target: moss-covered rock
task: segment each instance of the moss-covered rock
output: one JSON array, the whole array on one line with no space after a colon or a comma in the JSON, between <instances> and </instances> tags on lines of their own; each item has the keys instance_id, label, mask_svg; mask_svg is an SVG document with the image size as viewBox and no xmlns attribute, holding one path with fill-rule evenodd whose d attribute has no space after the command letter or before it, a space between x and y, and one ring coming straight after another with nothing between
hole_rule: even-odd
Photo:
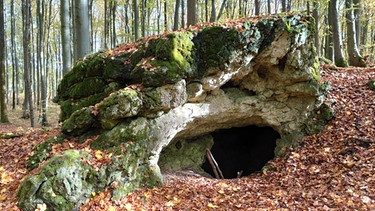
<instances>
[{"instance_id":1,"label":"moss-covered rock","mask_svg":"<svg viewBox=\"0 0 375 211\"><path fill-rule=\"evenodd\" d=\"M97 119L95 117L95 111L92 110L92 108L86 107L81 109L74 112L70 117L70 118L63 122L61 130L63 131L61 132L71 135L79 135L87 131L91 128L94 127L94 124L97 123Z\"/></svg>"},{"instance_id":2,"label":"moss-covered rock","mask_svg":"<svg viewBox=\"0 0 375 211\"><path fill-rule=\"evenodd\" d=\"M103 189L105 185L112 189L113 199L118 199L137 188L148 187L163 184L159 165L168 170L177 170L181 168L199 169L205 147L210 148L212 139L196 139L217 130L251 125L272 127L281 137L276 141L275 156L282 156L291 148L298 144L297 140L308 134L318 132L333 114L330 107L324 107L324 84L319 84L320 72L316 53L313 43L313 22L310 17L294 14L284 14L253 19L248 19L223 25L215 24L149 37L135 43L121 45L113 49L99 52L79 61L60 83L56 100L61 107L62 132L66 135L82 136L89 131L100 131L100 135L90 145L93 150L109 150L117 155L112 158L112 163L102 167L96 175L104 182L97 186L74 185L82 196L89 190ZM70 182L54 182L58 187L50 189L39 188L51 184L60 173L57 169L65 169L76 179L70 168L77 169L85 158L80 155L70 160L71 166L64 162L56 169L47 166L37 175L26 180L19 193L24 200L19 204L23 207L37 203L45 203L54 210L59 202L62 208L75 209L80 202L69 198L64 191ZM35 166L52 145L47 144L36 149L41 152L32 162ZM96 182L90 175L86 180ZM47 197L52 194L57 196L52 199ZM50 163L57 163L56 159Z\"/></svg>"},{"instance_id":3,"label":"moss-covered rock","mask_svg":"<svg viewBox=\"0 0 375 211\"><path fill-rule=\"evenodd\" d=\"M375 80L370 80L367 84L368 88L374 91L375 91Z\"/></svg>"},{"instance_id":4,"label":"moss-covered rock","mask_svg":"<svg viewBox=\"0 0 375 211\"><path fill-rule=\"evenodd\" d=\"M91 196L92 192L96 192L99 188L103 188L104 179L99 177L99 173L86 163L83 161L91 158L85 153L80 151L70 150L72 151L67 151L63 154L54 156L49 162L44 165L38 174L30 176L23 182L18 191L17 195L19 198L18 206L23 210L31 211L36 209L38 204L43 204L47 205L47 210L57 210L68 211L78 209L81 204L82 204Z\"/></svg>"},{"instance_id":5,"label":"moss-covered rock","mask_svg":"<svg viewBox=\"0 0 375 211\"><path fill-rule=\"evenodd\" d=\"M160 155L159 162L158 164L162 170L167 171L174 171L184 169L190 169L196 172L203 172L201 167L205 160L205 153L207 148L210 150L214 143L213 137L209 135L189 140L177 140L172 143L167 146L169 147L164 148Z\"/></svg>"},{"instance_id":6,"label":"moss-covered rock","mask_svg":"<svg viewBox=\"0 0 375 211\"><path fill-rule=\"evenodd\" d=\"M51 151L54 144L62 143L64 140L63 135L58 135L60 136L48 138L47 141L35 146L33 149L33 155L30 157L29 158L26 164L26 167L28 171L30 171L37 167L38 167L39 163L47 159L48 155Z\"/></svg>"}]
</instances>

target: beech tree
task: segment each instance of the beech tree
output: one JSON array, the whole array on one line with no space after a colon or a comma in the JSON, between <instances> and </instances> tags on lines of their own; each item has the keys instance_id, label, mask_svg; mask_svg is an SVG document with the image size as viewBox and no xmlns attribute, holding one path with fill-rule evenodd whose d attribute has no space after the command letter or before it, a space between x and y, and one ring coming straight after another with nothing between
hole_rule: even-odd
<instances>
[{"instance_id":1,"label":"beech tree","mask_svg":"<svg viewBox=\"0 0 375 211\"><path fill-rule=\"evenodd\" d=\"M348 59L349 65L354 66L366 67L366 63L363 60L361 55L360 54L358 49L357 40L356 23L360 23L355 21L354 15L353 0L347 0L345 1L346 7L346 15L347 35L347 49Z\"/></svg>"},{"instance_id":2,"label":"beech tree","mask_svg":"<svg viewBox=\"0 0 375 211\"><path fill-rule=\"evenodd\" d=\"M34 116L34 106L32 92L32 88L31 65L31 61L30 36L31 14L31 9L30 0L22 0L22 6L23 28L23 42L24 72L25 91L24 110L24 115L22 116L26 117L29 116L31 125L31 127L35 127ZM27 107L29 111L29 114L27 114Z\"/></svg>"},{"instance_id":3,"label":"beech tree","mask_svg":"<svg viewBox=\"0 0 375 211\"><path fill-rule=\"evenodd\" d=\"M76 1L73 1L74 8L73 6L74 12L74 43L75 57L75 61L83 57L90 52L90 39L88 13L88 0L74 0Z\"/></svg>"},{"instance_id":4,"label":"beech tree","mask_svg":"<svg viewBox=\"0 0 375 211\"><path fill-rule=\"evenodd\" d=\"M61 3L60 8L61 29L61 41L62 55L63 74L65 75L71 68L71 51L70 53L71 47L71 42L70 21L69 0L61 0L60 3Z\"/></svg>"},{"instance_id":5,"label":"beech tree","mask_svg":"<svg viewBox=\"0 0 375 211\"><path fill-rule=\"evenodd\" d=\"M341 67L347 67L348 65L347 61L345 59L343 51L343 46L342 37L340 26L338 6L338 0L330 0L330 9L332 21L331 23L333 38L334 59L336 66Z\"/></svg>"},{"instance_id":6,"label":"beech tree","mask_svg":"<svg viewBox=\"0 0 375 211\"><path fill-rule=\"evenodd\" d=\"M0 56L0 122L9 122L7 115L6 102L6 94L5 83L6 79L5 74L5 37L4 30L5 32L4 15L4 6L3 1L0 1L0 51L1 49Z\"/></svg>"}]
</instances>

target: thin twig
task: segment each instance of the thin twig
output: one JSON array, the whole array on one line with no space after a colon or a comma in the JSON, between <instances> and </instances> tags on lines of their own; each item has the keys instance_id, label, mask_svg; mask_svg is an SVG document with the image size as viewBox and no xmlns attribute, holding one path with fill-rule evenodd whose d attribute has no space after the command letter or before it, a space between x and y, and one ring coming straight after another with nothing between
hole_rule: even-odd
<instances>
[{"instance_id":1,"label":"thin twig","mask_svg":"<svg viewBox=\"0 0 375 211\"><path fill-rule=\"evenodd\" d=\"M213 156L210 150L211 149L206 148L206 156L208 159L212 168L216 178L219 179L224 179L224 177L221 170L220 169L220 168Z\"/></svg>"}]
</instances>

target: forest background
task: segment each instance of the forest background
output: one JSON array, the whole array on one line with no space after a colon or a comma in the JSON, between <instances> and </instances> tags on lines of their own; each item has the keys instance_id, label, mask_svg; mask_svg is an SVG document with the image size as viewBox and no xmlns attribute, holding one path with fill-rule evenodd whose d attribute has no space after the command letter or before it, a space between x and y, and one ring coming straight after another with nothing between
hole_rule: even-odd
<instances>
[{"instance_id":1,"label":"forest background","mask_svg":"<svg viewBox=\"0 0 375 211\"><path fill-rule=\"evenodd\" d=\"M100 50L112 48L119 44L134 41L150 35L159 34L165 31L176 30L205 22L223 22L243 17L274 14L284 12L302 12L313 16L316 20L315 41L317 52L321 60L342 67L349 66L366 66L374 63L375 39L375 2L371 0L221 0L106 0L99 1L86 0L0 0L0 9L0 122L9 122L8 111L13 111L22 108L22 118L29 118L31 127L38 125L49 126L47 111L51 100L56 94L57 86L62 78L78 60L89 54ZM53 123L58 123L54 118Z\"/></svg>"}]
</instances>

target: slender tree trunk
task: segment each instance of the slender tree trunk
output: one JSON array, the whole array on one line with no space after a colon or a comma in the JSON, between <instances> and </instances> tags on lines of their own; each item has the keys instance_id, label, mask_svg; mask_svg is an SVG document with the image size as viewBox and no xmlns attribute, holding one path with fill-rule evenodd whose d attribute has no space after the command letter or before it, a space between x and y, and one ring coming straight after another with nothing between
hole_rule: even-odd
<instances>
[{"instance_id":1,"label":"slender tree trunk","mask_svg":"<svg viewBox=\"0 0 375 211\"><path fill-rule=\"evenodd\" d=\"M139 33L139 15L138 0L133 0L133 5L134 17L133 21L134 19L134 25L133 23L134 31L134 36L135 40L138 40L140 38Z\"/></svg>"},{"instance_id":2,"label":"slender tree trunk","mask_svg":"<svg viewBox=\"0 0 375 211\"><path fill-rule=\"evenodd\" d=\"M204 0L205 8L204 12L205 16L205 20L203 21L208 22L209 18L208 20L208 10L209 12L208 4L208 0Z\"/></svg>"},{"instance_id":3,"label":"slender tree trunk","mask_svg":"<svg viewBox=\"0 0 375 211\"><path fill-rule=\"evenodd\" d=\"M334 59L336 66L343 67L344 67L348 66L347 62L345 59L343 51L343 44L341 34L340 24L338 10L338 0L330 0L330 5L332 17L332 27L333 37L334 55Z\"/></svg>"},{"instance_id":4,"label":"slender tree trunk","mask_svg":"<svg viewBox=\"0 0 375 211\"><path fill-rule=\"evenodd\" d=\"M196 0L187 0L187 24L188 26L193 25L195 25L197 23L196 16Z\"/></svg>"},{"instance_id":5,"label":"slender tree trunk","mask_svg":"<svg viewBox=\"0 0 375 211\"><path fill-rule=\"evenodd\" d=\"M173 30L178 30L179 16L179 12L180 4L181 4L180 0L176 0L175 5L174 19L174 23Z\"/></svg>"},{"instance_id":6,"label":"slender tree trunk","mask_svg":"<svg viewBox=\"0 0 375 211\"><path fill-rule=\"evenodd\" d=\"M319 57L320 55L320 44L319 27L319 3L314 1L313 4L313 16L315 20L315 29L314 38L316 51L318 55Z\"/></svg>"},{"instance_id":7,"label":"slender tree trunk","mask_svg":"<svg viewBox=\"0 0 375 211\"><path fill-rule=\"evenodd\" d=\"M211 0L211 7L212 5L211 13L210 22L215 22L216 20L216 11L215 0Z\"/></svg>"},{"instance_id":8,"label":"slender tree trunk","mask_svg":"<svg viewBox=\"0 0 375 211\"><path fill-rule=\"evenodd\" d=\"M112 33L111 40L112 48L113 48L117 45L116 38L117 40L116 24L116 16L117 4L117 0L113 0L111 1L112 3L111 9L112 13Z\"/></svg>"},{"instance_id":9,"label":"slender tree trunk","mask_svg":"<svg viewBox=\"0 0 375 211\"><path fill-rule=\"evenodd\" d=\"M167 5L167 1L164 1L164 30L167 31L168 31L168 16Z\"/></svg>"},{"instance_id":10,"label":"slender tree trunk","mask_svg":"<svg viewBox=\"0 0 375 211\"><path fill-rule=\"evenodd\" d=\"M147 0L142 0L141 5L141 33L142 37L146 37L146 11L147 13L146 8Z\"/></svg>"},{"instance_id":11,"label":"slender tree trunk","mask_svg":"<svg viewBox=\"0 0 375 211\"><path fill-rule=\"evenodd\" d=\"M362 9L362 5L361 0L352 0L353 2L354 14L355 26L356 36L357 46L359 49L360 39L361 31L361 27Z\"/></svg>"},{"instance_id":12,"label":"slender tree trunk","mask_svg":"<svg viewBox=\"0 0 375 211\"><path fill-rule=\"evenodd\" d=\"M347 49L349 65L354 66L356 66L365 67L366 65L361 55L360 55L358 50L356 38L357 38L356 34L356 30L354 17L353 4L353 0L347 0L345 1L346 7L346 13L347 33Z\"/></svg>"},{"instance_id":13,"label":"slender tree trunk","mask_svg":"<svg viewBox=\"0 0 375 211\"><path fill-rule=\"evenodd\" d=\"M225 6L227 2L227 0L223 0L223 1L220 8L219 13L216 20L219 20L223 13Z\"/></svg>"},{"instance_id":14,"label":"slender tree trunk","mask_svg":"<svg viewBox=\"0 0 375 211\"><path fill-rule=\"evenodd\" d=\"M19 102L18 93L19 84L17 80L18 80L18 63L17 48L15 40L16 39L15 32L15 20L14 5L14 1L11 1L11 34L12 54L11 52L12 58L12 68L13 72L12 77L13 75L12 83L13 89L12 96L12 109L15 110L16 108L16 103L18 106Z\"/></svg>"},{"instance_id":15,"label":"slender tree trunk","mask_svg":"<svg viewBox=\"0 0 375 211\"><path fill-rule=\"evenodd\" d=\"M32 80L31 71L30 51L30 47L29 45L30 41L30 37L31 11L30 0L24 0L22 1L23 23L23 38L24 60L24 69L25 91L25 99L27 99L27 103L29 107L31 128L35 126L34 119L34 107L32 95L32 83L31 78Z\"/></svg>"},{"instance_id":16,"label":"slender tree trunk","mask_svg":"<svg viewBox=\"0 0 375 211\"><path fill-rule=\"evenodd\" d=\"M61 0L60 15L61 13L61 32L62 52L63 73L64 75L68 73L71 68L71 44L70 19L69 4L69 0Z\"/></svg>"},{"instance_id":17,"label":"slender tree trunk","mask_svg":"<svg viewBox=\"0 0 375 211\"><path fill-rule=\"evenodd\" d=\"M7 114L6 101L5 79L6 75L5 74L6 70L5 65L5 59L6 61L5 54L5 45L5 31L4 10L4 5L3 1L0 1L0 52L0 122L9 122Z\"/></svg>"},{"instance_id":18,"label":"slender tree trunk","mask_svg":"<svg viewBox=\"0 0 375 211\"><path fill-rule=\"evenodd\" d=\"M185 28L185 7L184 0L181 0L181 28Z\"/></svg>"}]
</instances>

